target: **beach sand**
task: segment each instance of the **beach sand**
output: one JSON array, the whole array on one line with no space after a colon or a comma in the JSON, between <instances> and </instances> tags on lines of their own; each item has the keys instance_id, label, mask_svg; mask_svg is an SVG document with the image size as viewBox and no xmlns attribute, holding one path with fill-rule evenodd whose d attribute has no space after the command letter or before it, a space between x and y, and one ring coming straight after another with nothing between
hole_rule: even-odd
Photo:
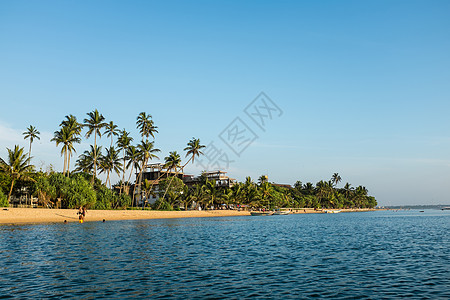
<instances>
[{"instance_id":1,"label":"beach sand","mask_svg":"<svg viewBox=\"0 0 450 300\"><path fill-rule=\"evenodd\" d=\"M86 222L95 221L102 221L104 218L106 221L119 220L157 219L176 218L209 217L244 216L249 216L250 212L246 211L226 210L188 211L146 211L138 210L88 210L85 219ZM61 223L67 220L67 222L78 222L77 209L51 209L29 208L0 208L0 224L42 223ZM294 213L323 213L320 211L314 211L314 209L307 208L294 211ZM367 211L375 209L343 209L342 212L361 211Z\"/></svg>"}]
</instances>

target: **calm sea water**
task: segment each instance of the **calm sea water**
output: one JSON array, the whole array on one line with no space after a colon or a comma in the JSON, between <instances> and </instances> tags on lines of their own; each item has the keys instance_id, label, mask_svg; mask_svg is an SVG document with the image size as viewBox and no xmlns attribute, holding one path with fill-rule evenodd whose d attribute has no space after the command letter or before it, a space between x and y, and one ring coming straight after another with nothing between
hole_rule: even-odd
<instances>
[{"instance_id":1,"label":"calm sea water","mask_svg":"<svg viewBox=\"0 0 450 300\"><path fill-rule=\"evenodd\" d=\"M89 222L85 223L7 226L0 226L0 298L174 298L259 298L263 299L306 298L345 298L370 299L390 298L450 299L450 211L428 211L423 212L415 211L296 215L282 216L182 219L133 221Z\"/></svg>"}]
</instances>

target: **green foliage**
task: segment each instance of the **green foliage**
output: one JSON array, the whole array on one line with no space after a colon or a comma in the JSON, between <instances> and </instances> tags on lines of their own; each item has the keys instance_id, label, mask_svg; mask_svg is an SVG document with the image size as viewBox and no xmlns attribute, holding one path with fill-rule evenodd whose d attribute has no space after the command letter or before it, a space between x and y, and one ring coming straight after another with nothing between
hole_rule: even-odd
<instances>
[{"instance_id":1,"label":"green foliage","mask_svg":"<svg viewBox=\"0 0 450 300\"><path fill-rule=\"evenodd\" d=\"M1 189L0 190L0 207L8 207L8 201L7 196L3 193Z\"/></svg>"}]
</instances>

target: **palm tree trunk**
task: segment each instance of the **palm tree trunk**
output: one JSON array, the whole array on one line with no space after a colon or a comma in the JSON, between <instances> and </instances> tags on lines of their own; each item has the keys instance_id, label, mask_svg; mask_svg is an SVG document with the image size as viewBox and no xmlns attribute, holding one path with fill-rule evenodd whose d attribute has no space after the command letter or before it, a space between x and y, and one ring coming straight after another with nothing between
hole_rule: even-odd
<instances>
[{"instance_id":1,"label":"palm tree trunk","mask_svg":"<svg viewBox=\"0 0 450 300\"><path fill-rule=\"evenodd\" d=\"M107 177L106 180L105 185L108 184L109 181L110 190L111 189L110 178L110 172L108 169L107 173Z\"/></svg>"},{"instance_id":2,"label":"palm tree trunk","mask_svg":"<svg viewBox=\"0 0 450 300\"><path fill-rule=\"evenodd\" d=\"M29 165L31 162L31 148L32 142L30 138L30 140L29 155Z\"/></svg>"},{"instance_id":3,"label":"palm tree trunk","mask_svg":"<svg viewBox=\"0 0 450 300\"><path fill-rule=\"evenodd\" d=\"M96 176L97 164L96 166L97 159L97 155L96 151L97 153L96 144L96 130L94 133L94 171L92 180L92 184L94 183L94 179Z\"/></svg>"},{"instance_id":4,"label":"palm tree trunk","mask_svg":"<svg viewBox=\"0 0 450 300\"><path fill-rule=\"evenodd\" d=\"M125 170L126 169L125 164L125 147L123 150L123 170L122 183L120 187L120 191L119 195L123 194L122 193L122 190L124 186Z\"/></svg>"},{"instance_id":5,"label":"palm tree trunk","mask_svg":"<svg viewBox=\"0 0 450 300\"><path fill-rule=\"evenodd\" d=\"M8 205L9 203L11 198L13 187L15 180L16 179L13 179L11 185L8 197Z\"/></svg>"},{"instance_id":6,"label":"palm tree trunk","mask_svg":"<svg viewBox=\"0 0 450 300\"><path fill-rule=\"evenodd\" d=\"M64 150L64 161L63 172L64 177L66 173L67 155L67 152L68 151Z\"/></svg>"},{"instance_id":7,"label":"palm tree trunk","mask_svg":"<svg viewBox=\"0 0 450 300\"><path fill-rule=\"evenodd\" d=\"M145 164L146 166L147 160L146 158L145 161L144 160L139 174L137 178L136 179L135 184L133 190L133 200L132 206L133 208L133 204L135 199L135 191L137 182L139 181L139 187L140 189L141 179L141 175L143 171Z\"/></svg>"},{"instance_id":8,"label":"palm tree trunk","mask_svg":"<svg viewBox=\"0 0 450 300\"><path fill-rule=\"evenodd\" d=\"M68 178L70 175L70 170L69 172L70 167L70 163L71 153L69 153L68 156L67 168L67 172Z\"/></svg>"}]
</instances>

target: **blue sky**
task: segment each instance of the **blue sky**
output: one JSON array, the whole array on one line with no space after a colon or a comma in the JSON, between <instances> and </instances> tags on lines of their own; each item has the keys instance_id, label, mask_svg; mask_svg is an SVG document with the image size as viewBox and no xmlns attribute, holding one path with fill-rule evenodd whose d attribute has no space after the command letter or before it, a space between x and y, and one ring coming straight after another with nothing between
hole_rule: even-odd
<instances>
[{"instance_id":1,"label":"blue sky","mask_svg":"<svg viewBox=\"0 0 450 300\"><path fill-rule=\"evenodd\" d=\"M0 157L15 144L27 145L20 134L31 124L39 128L42 138L33 145L34 164L45 169L50 163L58 170L62 169L62 158L57 147L49 141L65 115L74 114L80 121L95 107L108 119L131 132L136 141L140 138L134 124L140 111L150 113L159 129L155 145L162 150L161 159L173 150L181 152L191 137L199 137L204 144L213 143L233 160L228 169L229 175L242 181L248 175L255 179L262 174L269 174L269 181L293 184L296 180L316 182L338 172L346 183L366 186L382 205L431 203L450 203L450 83L450 1L114 1L0 1ZM218 136L237 116L259 137L240 154L236 156ZM264 132L249 119L243 109L263 91L283 111L282 115L269 120ZM193 164L186 170L197 175L203 168ZM80 155L90 142L86 140L76 148ZM109 141L102 137L101 143L109 146Z\"/></svg>"}]
</instances>

